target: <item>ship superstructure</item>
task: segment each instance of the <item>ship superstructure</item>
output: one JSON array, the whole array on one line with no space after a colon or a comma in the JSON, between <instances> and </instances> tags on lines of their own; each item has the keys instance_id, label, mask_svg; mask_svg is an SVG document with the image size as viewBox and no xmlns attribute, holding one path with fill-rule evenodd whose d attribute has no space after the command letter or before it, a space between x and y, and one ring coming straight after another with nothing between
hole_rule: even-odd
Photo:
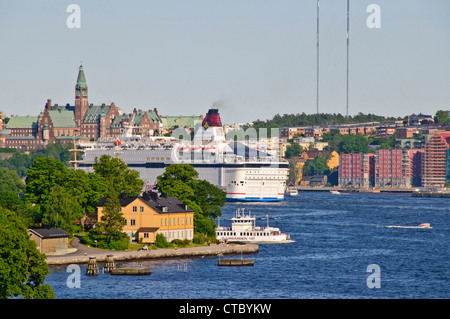
<instances>
[{"instance_id":1,"label":"ship superstructure","mask_svg":"<svg viewBox=\"0 0 450 319\"><path fill-rule=\"evenodd\" d=\"M108 140L103 139L84 149L84 155L79 165L80 169L91 171L96 158L106 154L112 157L118 157L126 163L128 167L139 172L141 177L145 182L144 190L149 190L153 188L159 175L163 174L166 167L172 164L191 164L199 174L198 178L206 180L227 192L227 201L276 201L283 200L288 173L288 163L281 160L277 157L248 146L243 142L226 139L218 110L210 109L195 134L192 140L181 130L171 135L174 137L162 137L158 136L146 137L137 137L126 134L122 137ZM184 133L184 138L180 139L179 133Z\"/></svg>"}]
</instances>

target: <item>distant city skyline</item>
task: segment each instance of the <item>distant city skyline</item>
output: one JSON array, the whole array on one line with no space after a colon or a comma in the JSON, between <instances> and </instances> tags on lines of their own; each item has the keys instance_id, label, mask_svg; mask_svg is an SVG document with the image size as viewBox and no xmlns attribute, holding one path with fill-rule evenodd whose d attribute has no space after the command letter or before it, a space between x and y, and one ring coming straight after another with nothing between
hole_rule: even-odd
<instances>
[{"instance_id":1,"label":"distant city skyline","mask_svg":"<svg viewBox=\"0 0 450 319\"><path fill-rule=\"evenodd\" d=\"M271 119L275 114L316 113L316 20L317 0L238 0L107 1L62 1L50 0L34 1L0 2L0 38L1 42L0 109L8 115L38 115L49 98L60 105L73 104L78 68L82 61L89 90L89 104L113 103L128 114L135 108L146 110L157 108L160 115L204 115L211 106L220 109L223 124ZM396 0L350 0L350 45L349 116L360 112L396 117L415 113L434 114L438 110L450 110L450 21L447 16L450 11L450 2L445 0ZM346 0L320 0L320 113L346 113ZM380 7L380 28L369 28L366 21L371 13L366 10L371 3ZM66 21L71 14L67 9L71 3L80 7L80 28L69 28Z\"/></svg>"}]
</instances>

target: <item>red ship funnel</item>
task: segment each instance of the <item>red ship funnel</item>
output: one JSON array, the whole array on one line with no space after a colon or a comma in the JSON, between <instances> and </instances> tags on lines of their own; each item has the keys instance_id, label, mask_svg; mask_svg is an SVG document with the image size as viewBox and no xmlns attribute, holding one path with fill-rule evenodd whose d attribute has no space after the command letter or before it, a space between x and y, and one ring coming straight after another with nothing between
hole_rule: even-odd
<instances>
[{"instance_id":1,"label":"red ship funnel","mask_svg":"<svg viewBox=\"0 0 450 319\"><path fill-rule=\"evenodd\" d=\"M219 114L218 109L209 109L209 110L204 119L202 123L202 125L205 129L209 127L222 127L221 119Z\"/></svg>"}]
</instances>

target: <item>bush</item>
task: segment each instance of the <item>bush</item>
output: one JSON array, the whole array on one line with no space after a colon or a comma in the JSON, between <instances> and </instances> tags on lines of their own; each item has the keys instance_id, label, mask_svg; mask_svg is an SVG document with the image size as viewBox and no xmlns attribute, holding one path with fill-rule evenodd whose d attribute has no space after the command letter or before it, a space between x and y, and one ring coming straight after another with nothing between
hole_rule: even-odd
<instances>
[{"instance_id":1,"label":"bush","mask_svg":"<svg viewBox=\"0 0 450 319\"><path fill-rule=\"evenodd\" d=\"M98 228L93 228L83 236L81 240L83 244L93 247L104 249L113 250L124 250L128 249L129 243L129 239L125 232L122 238L112 241L108 242L103 234L102 235Z\"/></svg>"},{"instance_id":2,"label":"bush","mask_svg":"<svg viewBox=\"0 0 450 319\"><path fill-rule=\"evenodd\" d=\"M184 247L190 244L191 242L190 240L186 239L182 240L178 239L175 239L171 241L172 244L177 246L180 247Z\"/></svg>"},{"instance_id":3,"label":"bush","mask_svg":"<svg viewBox=\"0 0 450 319\"><path fill-rule=\"evenodd\" d=\"M209 237L203 234L199 233L196 233L194 234L193 243L198 245L202 245L210 243L218 243L218 241L216 237Z\"/></svg>"},{"instance_id":4,"label":"bush","mask_svg":"<svg viewBox=\"0 0 450 319\"><path fill-rule=\"evenodd\" d=\"M155 246L159 248L168 248L172 247L172 244L167 241L166 237L162 234L157 234L156 237L155 242Z\"/></svg>"},{"instance_id":5,"label":"bush","mask_svg":"<svg viewBox=\"0 0 450 319\"><path fill-rule=\"evenodd\" d=\"M119 240L111 241L113 242L108 243L108 249L120 251L120 250L124 250L128 249L129 243L129 238L126 237Z\"/></svg>"}]
</instances>

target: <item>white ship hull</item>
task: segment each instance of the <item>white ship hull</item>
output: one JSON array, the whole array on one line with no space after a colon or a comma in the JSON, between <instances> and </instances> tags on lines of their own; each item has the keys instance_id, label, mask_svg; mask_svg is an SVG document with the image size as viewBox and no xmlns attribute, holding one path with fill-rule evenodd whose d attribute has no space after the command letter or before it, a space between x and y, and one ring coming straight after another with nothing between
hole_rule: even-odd
<instances>
[{"instance_id":1,"label":"white ship hull","mask_svg":"<svg viewBox=\"0 0 450 319\"><path fill-rule=\"evenodd\" d=\"M254 235L246 236L242 235L236 236L223 236L217 235L216 237L219 241L231 243L252 243L258 244L281 243L286 243L291 242L289 236L285 234L281 235L267 236L257 236L255 233Z\"/></svg>"},{"instance_id":2,"label":"white ship hull","mask_svg":"<svg viewBox=\"0 0 450 319\"><path fill-rule=\"evenodd\" d=\"M198 178L205 180L227 192L227 201L279 201L284 200L284 192L286 185L286 180L288 169L286 164L281 167L276 166L271 163L255 163L245 162L243 163L195 163L191 164L199 174ZM143 191L150 190L156 185L157 177L163 174L166 167L177 162L171 161L171 150L129 150L121 149L119 157L126 163L130 169L136 170L140 174L140 178L145 182ZM95 163L95 158L104 155L108 155L116 158L115 149L86 149L83 159L83 163L79 163L79 168L88 171L93 171L92 165Z\"/></svg>"}]
</instances>

